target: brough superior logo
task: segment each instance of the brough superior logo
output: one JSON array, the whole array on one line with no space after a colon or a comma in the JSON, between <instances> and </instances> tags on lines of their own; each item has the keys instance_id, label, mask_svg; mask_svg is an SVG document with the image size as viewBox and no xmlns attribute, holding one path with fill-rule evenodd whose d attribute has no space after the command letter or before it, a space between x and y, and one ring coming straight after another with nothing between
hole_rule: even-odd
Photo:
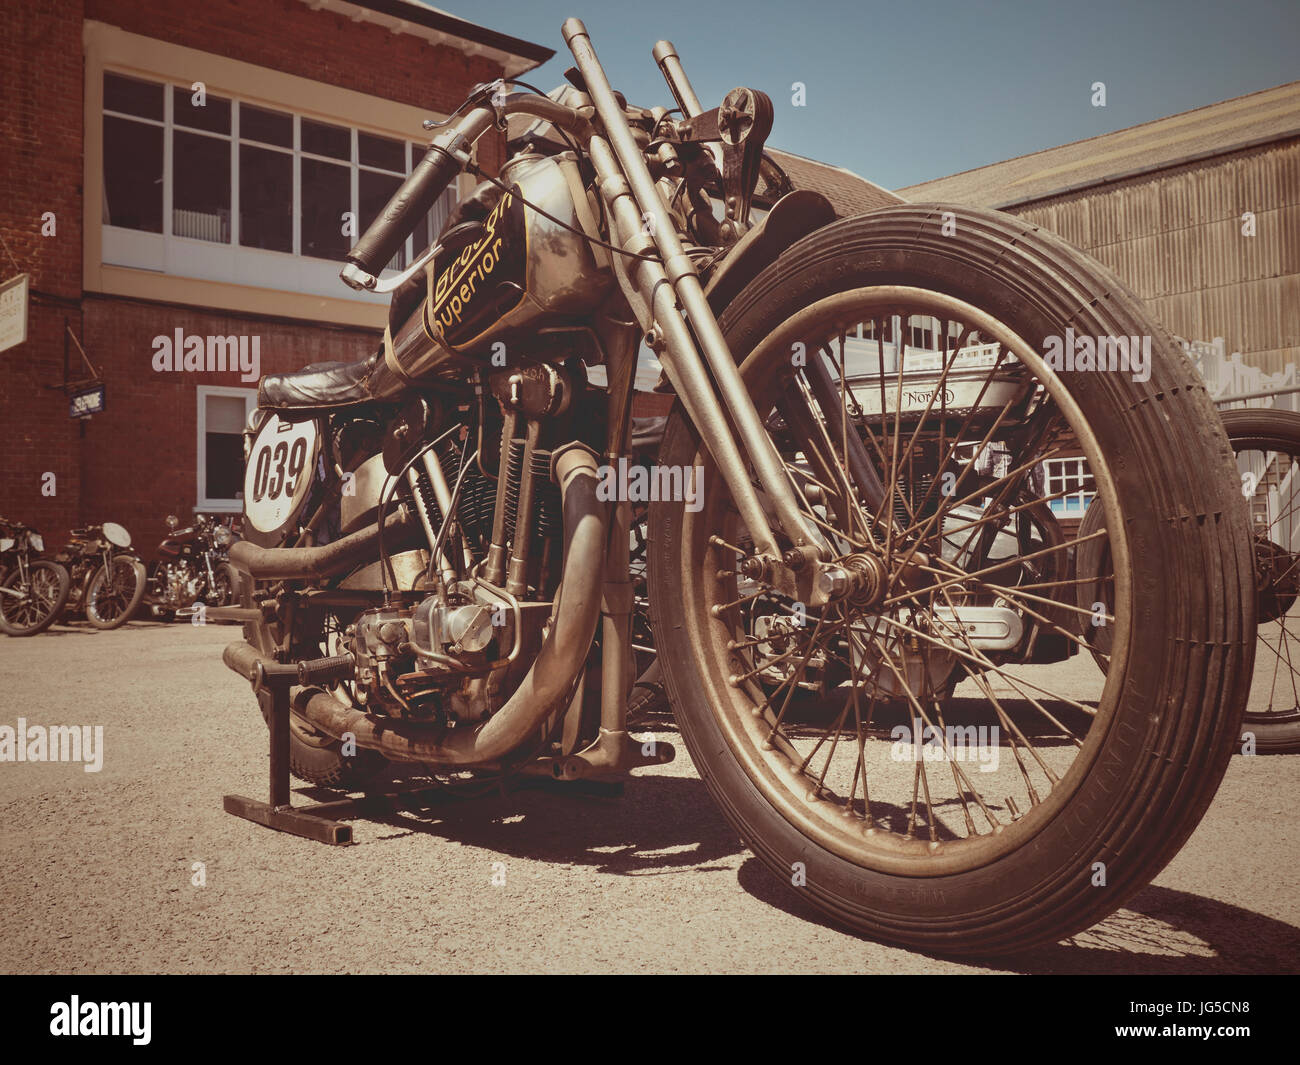
<instances>
[{"instance_id":1,"label":"brough superior logo","mask_svg":"<svg viewBox=\"0 0 1300 1065\"><path fill-rule=\"evenodd\" d=\"M523 205L516 193L517 188L505 193L484 221L485 235L465 250L438 276L429 302L428 325L430 336L449 347L461 347L473 341L480 332L522 301L526 286L525 265L526 245ZM513 298L504 306L506 292L500 301L493 296L507 288Z\"/></svg>"}]
</instances>

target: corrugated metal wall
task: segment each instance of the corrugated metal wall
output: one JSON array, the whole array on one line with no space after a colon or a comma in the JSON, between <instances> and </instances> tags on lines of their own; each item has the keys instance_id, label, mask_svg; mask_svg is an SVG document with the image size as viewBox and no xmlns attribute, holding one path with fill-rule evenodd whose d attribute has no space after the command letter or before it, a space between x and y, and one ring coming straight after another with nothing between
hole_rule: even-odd
<instances>
[{"instance_id":1,"label":"corrugated metal wall","mask_svg":"<svg viewBox=\"0 0 1300 1065\"><path fill-rule=\"evenodd\" d=\"M1142 296L1171 331L1189 341L1224 338L1226 353L1241 352L1243 360L1270 374L1300 361L1300 139L1292 139L1010 209L1012 213L1050 229L1105 263ZM1255 214L1256 236L1242 235L1242 215L1249 210Z\"/></svg>"}]
</instances>

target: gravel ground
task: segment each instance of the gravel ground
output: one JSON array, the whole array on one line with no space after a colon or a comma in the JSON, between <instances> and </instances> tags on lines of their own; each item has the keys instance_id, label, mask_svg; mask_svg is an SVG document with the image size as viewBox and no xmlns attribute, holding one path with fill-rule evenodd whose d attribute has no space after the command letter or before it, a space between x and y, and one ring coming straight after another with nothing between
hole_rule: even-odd
<instances>
[{"instance_id":1,"label":"gravel ground","mask_svg":"<svg viewBox=\"0 0 1300 1065\"><path fill-rule=\"evenodd\" d=\"M222 812L223 793L265 796L266 736L247 686L222 666L219 651L238 629L136 622L114 633L64 626L31 640L0 639L0 680L8 697L0 723L104 725L104 764L97 774L74 764L0 763L0 970L7 972L901 972L1271 973L1300 971L1300 842L1290 819L1300 757L1236 757L1209 813L1179 857L1130 906L1073 940L985 965L961 964L875 944L829 926L747 853L712 805L669 721L659 722L654 733L679 747L675 764L638 772L620 800L528 792L353 822L357 846L336 849L274 832ZM205 886L195 886L195 862L203 863ZM328 797L299 789L296 801Z\"/></svg>"}]
</instances>

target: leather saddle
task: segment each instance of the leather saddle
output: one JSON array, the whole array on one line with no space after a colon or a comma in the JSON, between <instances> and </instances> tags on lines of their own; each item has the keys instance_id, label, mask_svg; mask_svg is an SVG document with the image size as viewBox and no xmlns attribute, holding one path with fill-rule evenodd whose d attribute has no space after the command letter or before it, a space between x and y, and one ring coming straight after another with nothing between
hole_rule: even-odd
<instances>
[{"instance_id":1,"label":"leather saddle","mask_svg":"<svg viewBox=\"0 0 1300 1065\"><path fill-rule=\"evenodd\" d=\"M361 361L350 363L335 361L312 364L298 371L263 376L258 387L258 408L280 412L314 413L347 408L369 402L373 399L364 384L381 356L377 352Z\"/></svg>"}]
</instances>

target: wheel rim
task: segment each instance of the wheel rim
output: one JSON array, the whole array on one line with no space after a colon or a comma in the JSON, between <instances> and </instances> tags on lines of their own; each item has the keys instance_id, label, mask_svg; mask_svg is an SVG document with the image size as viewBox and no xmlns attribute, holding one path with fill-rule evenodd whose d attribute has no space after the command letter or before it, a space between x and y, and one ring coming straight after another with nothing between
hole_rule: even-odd
<instances>
[{"instance_id":1,"label":"wheel rim","mask_svg":"<svg viewBox=\"0 0 1300 1065\"><path fill-rule=\"evenodd\" d=\"M736 564L747 551L725 488L706 493L702 510L684 514L683 536L695 561L705 543L704 580L683 578L687 623L698 646L706 648L706 682L722 733L751 782L801 833L855 864L907 876L947 875L986 864L1033 837L1079 787L1104 740L1124 681L1131 611L1131 572L1115 484L1093 431L1058 379L1010 328L958 299L922 290L889 285L831 296L794 315L762 342L741 367L762 414L781 436L787 468L802 454L801 509L834 538L841 562L853 555L874 557L888 589L866 608L845 600L793 622L799 610L759 580L746 583ZM1108 544L1115 572L1104 577L1110 643L1107 669L1092 668L1090 696L1078 698L1053 690L1041 667L1004 664L956 628L956 612L990 598L1015 606L1023 620L1093 651L1071 590L1059 558L1075 540L1039 550L1034 570L1053 565L1046 577L1009 565L1000 554L964 572L943 551L980 541L1032 509L1024 487L1054 447L1028 448L982 478L957 442L991 445L1016 409L1044 445L1053 426L1073 434L1090 467L1113 535L1094 533ZM861 483L841 461L854 422L900 520L893 526L861 508ZM848 681L832 691L829 723L799 711L798 685L837 666ZM873 406L860 381L839 387L863 339L876 351L880 391ZM811 382L812 360L819 358L838 386L840 440ZM940 438L932 473L953 472L951 483L932 477L927 491L917 455L929 442L927 424L955 425L953 438ZM931 366L933 388L910 408L903 394L917 361ZM926 319L943 340L925 361L909 342ZM972 340L994 346L983 374L957 374L971 360ZM979 517L963 516L969 493L986 489ZM960 749L983 736L996 740L998 753ZM901 354L904 375L889 370L891 350ZM766 628L755 627L756 603L769 612ZM703 457L706 485L723 483ZM804 356L805 369L792 368L794 350ZM916 555L930 555L917 580ZM850 519L838 521L831 499ZM954 677L958 694L944 695Z\"/></svg>"},{"instance_id":2,"label":"wheel rim","mask_svg":"<svg viewBox=\"0 0 1300 1065\"><path fill-rule=\"evenodd\" d=\"M3 596L4 616L13 626L24 629L34 627L44 621L55 610L59 595L59 581L56 573L45 566L31 566L28 577L24 583L18 570L6 581L6 587L23 590L23 598L18 600Z\"/></svg>"},{"instance_id":3,"label":"wheel rim","mask_svg":"<svg viewBox=\"0 0 1300 1065\"><path fill-rule=\"evenodd\" d=\"M134 565L129 559L120 557L113 560L108 568L101 571L96 577L89 591L87 602L87 613L103 623L111 623L124 615L134 597L136 576Z\"/></svg>"},{"instance_id":4,"label":"wheel rim","mask_svg":"<svg viewBox=\"0 0 1300 1065\"><path fill-rule=\"evenodd\" d=\"M1300 723L1300 583L1300 483L1300 442L1279 437L1267 438L1233 439L1243 494L1249 506L1255 539L1256 581L1260 605L1256 645L1264 651L1258 654L1244 721L1249 726L1293 726Z\"/></svg>"}]
</instances>

